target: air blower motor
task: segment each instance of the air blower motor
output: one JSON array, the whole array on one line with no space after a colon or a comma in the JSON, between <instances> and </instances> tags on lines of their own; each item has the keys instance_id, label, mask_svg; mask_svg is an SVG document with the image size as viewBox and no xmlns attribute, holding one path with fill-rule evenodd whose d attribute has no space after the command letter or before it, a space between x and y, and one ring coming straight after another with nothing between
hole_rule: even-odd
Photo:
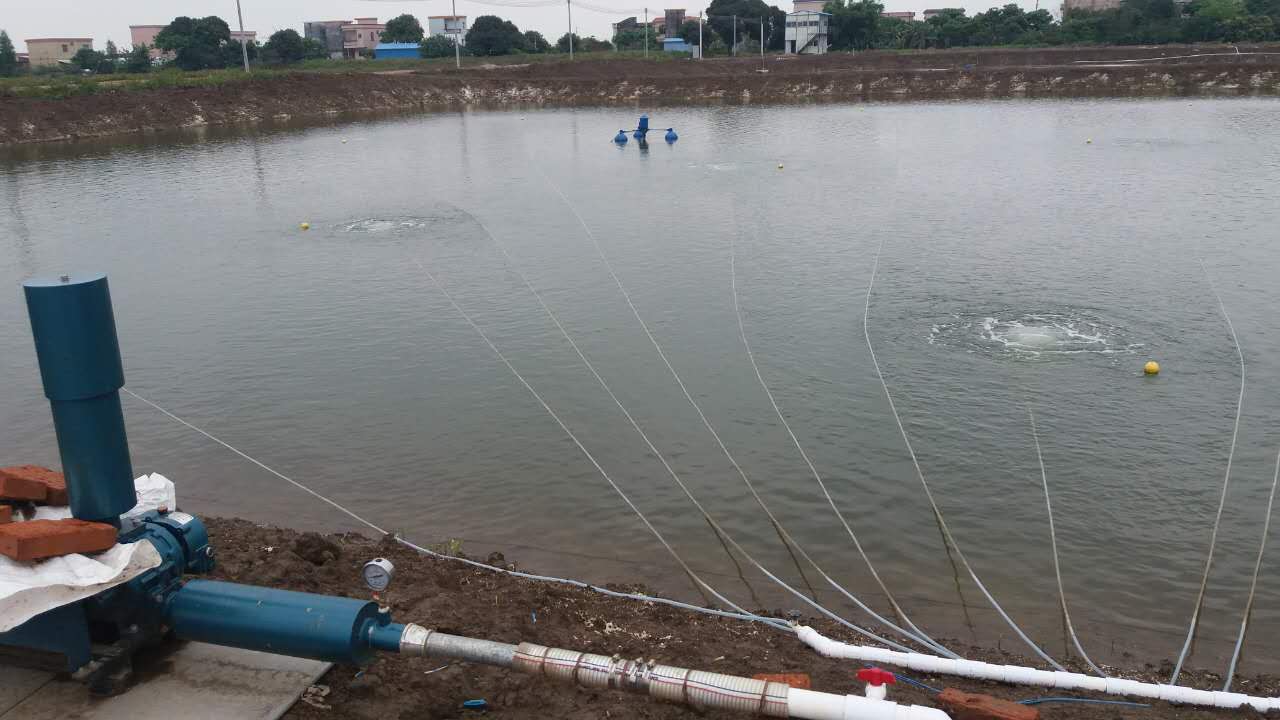
<instances>
[{"instance_id":1,"label":"air blower motor","mask_svg":"<svg viewBox=\"0 0 1280 720\"><path fill-rule=\"evenodd\" d=\"M165 509L122 518L137 502L119 392L125 381L106 276L61 276L53 279L27 281L24 287L45 393L50 401L72 515L81 520L108 523L118 528L118 543L148 543L159 557L158 564L128 581L87 598L57 606L0 635L0 661L67 672L86 681L93 692L111 695L127 687L135 651L162 641L168 636L313 659L363 664L379 649L398 652L406 626L391 623L388 610L371 601L332 597L190 578L213 570L214 554L205 525L191 514ZM365 577L373 590L385 590L395 568L380 558L366 566Z\"/></svg>"}]
</instances>

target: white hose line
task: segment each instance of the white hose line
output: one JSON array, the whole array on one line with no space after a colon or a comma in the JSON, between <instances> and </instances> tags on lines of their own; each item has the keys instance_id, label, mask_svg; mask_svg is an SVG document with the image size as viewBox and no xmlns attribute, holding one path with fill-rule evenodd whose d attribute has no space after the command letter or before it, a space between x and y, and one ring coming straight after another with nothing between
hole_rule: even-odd
<instances>
[{"instance_id":1,"label":"white hose line","mask_svg":"<svg viewBox=\"0 0 1280 720\"><path fill-rule=\"evenodd\" d=\"M958 658L959 656L942 645L914 624L885 584L851 526L834 501L824 481L781 410L759 367L747 335L737 287L736 270L736 244L734 233L730 233L730 262L733 303L740 336L747 356L759 383L783 426L821 490L826 500L850 538L856 550L899 619L913 631L922 644L948 657ZM863 609L882 623L889 622L868 608Z\"/></svg>"},{"instance_id":2,"label":"white hose line","mask_svg":"<svg viewBox=\"0 0 1280 720\"><path fill-rule=\"evenodd\" d=\"M219 438L181 418L155 403L139 395L126 387L120 387L121 391L151 407L173 420L231 451L251 463L318 499L378 533L384 535L389 533L385 530L336 502L316 492L310 488L277 471L227 443Z\"/></svg>"},{"instance_id":3,"label":"white hose line","mask_svg":"<svg viewBox=\"0 0 1280 720\"><path fill-rule=\"evenodd\" d=\"M1263 561L1270 528L1277 486L1280 481L1280 453L1278 453L1273 481L1269 495L1260 545L1251 581L1249 593L1242 617L1240 629L1229 665L1223 689L1229 691L1235 674L1238 660L1242 651L1253 607L1260 571Z\"/></svg>"},{"instance_id":4,"label":"white hose line","mask_svg":"<svg viewBox=\"0 0 1280 720\"><path fill-rule=\"evenodd\" d=\"M745 614L744 610L723 596L694 572L638 507L632 501L567 425L488 337L430 271L415 256L414 261L420 270L449 302L458 313L555 421L606 481L680 566L697 584L734 609Z\"/></svg>"},{"instance_id":5,"label":"white hose line","mask_svg":"<svg viewBox=\"0 0 1280 720\"><path fill-rule=\"evenodd\" d=\"M1199 255L1199 262L1209 287L1217 301L1230 333L1238 356L1240 372L1240 385L1232 436L1220 498L1213 525L1204 570L1192 616L1189 623L1187 634L1170 679L1170 684L1175 683L1189 653L1196 634L1213 563L1221 521L1229 489L1234 453L1236 448L1245 390L1246 370L1245 361L1235 328L1223 301L1214 284L1202 255Z\"/></svg>"},{"instance_id":6,"label":"white hose line","mask_svg":"<svg viewBox=\"0 0 1280 720\"><path fill-rule=\"evenodd\" d=\"M648 520L630 500L568 427L492 342L483 331L458 304L454 298L415 257L415 262L421 270L504 364L556 422L626 503L683 567L687 568L683 561ZM759 570L784 589L831 619L872 640L905 651L909 650L900 644L876 635L846 620L794 589L758 563L754 563ZM727 539L750 559L733 540L726 535ZM718 596L710 585L702 584ZM690 569L691 577L697 578Z\"/></svg>"},{"instance_id":7,"label":"white hose line","mask_svg":"<svg viewBox=\"0 0 1280 720\"><path fill-rule=\"evenodd\" d=\"M1065 668L1042 650L1012 619L995 599L978 576L953 536L932 493L911 443L877 359L869 334L869 311L879 263L886 240L882 237L874 259L873 268L867 290L863 324L864 336L873 365L902 438L946 542L950 544L965 570L995 610L1023 641L1042 659L1057 670L1065 672Z\"/></svg>"},{"instance_id":8,"label":"white hose line","mask_svg":"<svg viewBox=\"0 0 1280 720\"><path fill-rule=\"evenodd\" d=\"M738 613L702 607L658 596L614 591L579 580L540 575L512 570L476 561L463 557L437 552L415 544L388 531L302 483L287 476L203 429L180 417L150 400L126 388L120 388L123 392L232 452L253 464L340 511L361 524L383 535L390 535L399 543L418 552L438 559L461 563L481 569L524 579L567 585L618 598L662 604L699 613L728 618L763 623L787 632L794 632L785 620L760 616L753 613Z\"/></svg>"},{"instance_id":9,"label":"white hose line","mask_svg":"<svg viewBox=\"0 0 1280 720\"><path fill-rule=\"evenodd\" d=\"M756 568L793 594L800 594L795 589L780 580L760 563L721 526L691 491L626 407L622 403L555 314L529 279L519 268L506 248L479 218L467 213L486 234L507 260L509 268L519 277L601 387L610 397L686 497L690 501L716 533ZM874 617L895 631L923 645L936 649L933 645L886 620L864 605L855 596L847 596ZM745 611L712 589L714 595L735 609ZM873 635L868 635L872 639L888 642ZM855 625L850 627L859 630Z\"/></svg>"},{"instance_id":10,"label":"white hose line","mask_svg":"<svg viewBox=\"0 0 1280 720\"><path fill-rule=\"evenodd\" d=\"M1280 55L1280 53L1268 52L1238 52L1232 53L1209 53L1175 56L1167 56L1148 58L1099 60L1077 60L1072 62L1076 64L1086 64L1091 65L1104 64L1161 62L1176 59L1186 59L1206 57L1224 56L1237 57L1260 55Z\"/></svg>"},{"instance_id":11,"label":"white hose line","mask_svg":"<svg viewBox=\"0 0 1280 720\"><path fill-rule=\"evenodd\" d=\"M806 626L796 626L796 635L800 640L823 656L909 668L925 673L957 676L1022 685L1095 692L1165 701L1181 704L1234 709L1246 704L1262 712L1280 709L1280 699L1154 683L1112 677L1106 678L1061 671L1049 671L1012 665L1003 665L970 660L954 660L913 653L903 653L872 647L855 646L833 640Z\"/></svg>"},{"instance_id":12,"label":"white hose line","mask_svg":"<svg viewBox=\"0 0 1280 720\"><path fill-rule=\"evenodd\" d=\"M685 397L732 466L742 479L757 503L769 518L785 545L789 544L797 552L835 589L854 602L858 606L905 635L919 641L914 635L900 629L871 612L868 607L833 579L791 536L783 527L725 444L689 391L633 302L630 295L620 280L602 247L580 214L554 181L538 168L540 174L554 190L577 220L596 251L634 316L676 382ZM811 606L830 617L861 632L866 632L835 615L825 608L795 591L771 573L760 568L765 574ZM897 645L881 639L886 644Z\"/></svg>"},{"instance_id":13,"label":"white hose line","mask_svg":"<svg viewBox=\"0 0 1280 720\"><path fill-rule=\"evenodd\" d=\"M1106 673L1096 664L1091 659L1083 648L1075 630L1069 613L1061 571L1055 523L1046 471L1034 411L1028 404L1031 429L1041 476L1049 525L1053 563L1058 589L1061 608L1068 633L1076 650L1093 671L1102 677L1107 677Z\"/></svg>"}]
</instances>

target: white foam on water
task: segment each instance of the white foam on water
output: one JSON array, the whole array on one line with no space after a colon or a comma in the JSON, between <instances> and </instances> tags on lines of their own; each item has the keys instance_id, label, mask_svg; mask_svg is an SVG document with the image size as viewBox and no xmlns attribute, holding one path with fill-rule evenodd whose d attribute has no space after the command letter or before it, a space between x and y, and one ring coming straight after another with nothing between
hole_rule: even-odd
<instances>
[{"instance_id":1,"label":"white foam on water","mask_svg":"<svg viewBox=\"0 0 1280 720\"><path fill-rule=\"evenodd\" d=\"M961 347L970 353L1007 354L1019 357L1034 357L1081 354L1132 354L1142 347L1141 343L1128 343L1123 329L1080 311L1069 311L1056 313L1022 314L1006 312L968 316L953 314L952 321L932 324L928 343Z\"/></svg>"},{"instance_id":2,"label":"white foam on water","mask_svg":"<svg viewBox=\"0 0 1280 720\"><path fill-rule=\"evenodd\" d=\"M341 224L337 228L343 232L384 233L397 231L421 229L427 227L429 223L428 218L408 217L400 218L368 218Z\"/></svg>"}]
</instances>

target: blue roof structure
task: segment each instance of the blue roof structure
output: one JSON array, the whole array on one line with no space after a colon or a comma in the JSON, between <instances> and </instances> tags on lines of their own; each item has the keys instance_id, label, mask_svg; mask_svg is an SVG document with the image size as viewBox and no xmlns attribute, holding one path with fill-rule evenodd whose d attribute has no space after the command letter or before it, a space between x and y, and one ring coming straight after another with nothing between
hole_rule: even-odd
<instances>
[{"instance_id":1,"label":"blue roof structure","mask_svg":"<svg viewBox=\"0 0 1280 720\"><path fill-rule=\"evenodd\" d=\"M381 43L374 48L375 59L392 59L415 58L419 57L419 44L415 43Z\"/></svg>"}]
</instances>

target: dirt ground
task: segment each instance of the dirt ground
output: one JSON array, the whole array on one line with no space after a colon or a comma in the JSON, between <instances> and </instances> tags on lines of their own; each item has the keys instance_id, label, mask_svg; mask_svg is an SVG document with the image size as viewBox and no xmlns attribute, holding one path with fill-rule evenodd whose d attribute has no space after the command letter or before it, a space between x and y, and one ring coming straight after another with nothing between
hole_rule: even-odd
<instances>
[{"instance_id":1,"label":"dirt ground","mask_svg":"<svg viewBox=\"0 0 1280 720\"><path fill-rule=\"evenodd\" d=\"M838 693L860 693L855 664L823 658L789 635L759 625L606 596L587 590L520 579L420 554L387 539L375 540L356 534L323 536L228 519L207 519L218 562L215 578L301 591L369 597L359 577L362 563L379 555L393 560L397 570L391 592L385 598L398 622L413 622L446 632L511 643L527 641L606 654L652 658L675 665L748 676L764 672L808 672L815 690ZM645 697L613 691L588 691L499 668L442 662L436 659L383 656L365 669L337 665L287 717L428 720L484 715L515 720L608 718L612 720L698 718L712 720L731 716L659 703ZM1191 709L1157 703L1148 708L1069 704L1038 705L1045 720L1199 719L1264 717L1254 710L1226 711ZM1014 700L1064 694L1023 687L908 672L906 676L939 688L952 687ZM1234 691L1274 697L1280 690L1280 677L1238 678ZM933 693L901 683L891 688L890 699L906 704L936 705ZM1006 664L1036 665L1022 656L971 646L962 655ZM1149 666L1113 669L1116 675L1160 683L1169 670ZM1183 683L1218 690L1221 680L1212 672L1184 672ZM851 642L850 634L828 620L802 619L826 635ZM484 711L463 709L463 701L481 699L488 704ZM500 566L519 561L496 554L481 559ZM960 651L964 644L949 641L949 646ZM638 586L614 589L644 591ZM780 610L761 610L782 617Z\"/></svg>"},{"instance_id":2,"label":"dirt ground","mask_svg":"<svg viewBox=\"0 0 1280 720\"><path fill-rule=\"evenodd\" d=\"M1280 95L1280 46L1240 46L1238 55L1236 46L987 49L903 52L834 53L822 56L778 56L655 61L611 59L609 55L530 62L469 58L461 71L444 62L422 63L407 71L376 72L368 62L350 71L299 71L230 82L214 87L174 87L144 90L101 89L94 93L53 100L0 95L0 146L221 126L329 122L335 117L424 110L599 105L618 106L729 103L867 102L961 98L1219 96ZM1112 62L1147 58L1155 62Z\"/></svg>"}]
</instances>

